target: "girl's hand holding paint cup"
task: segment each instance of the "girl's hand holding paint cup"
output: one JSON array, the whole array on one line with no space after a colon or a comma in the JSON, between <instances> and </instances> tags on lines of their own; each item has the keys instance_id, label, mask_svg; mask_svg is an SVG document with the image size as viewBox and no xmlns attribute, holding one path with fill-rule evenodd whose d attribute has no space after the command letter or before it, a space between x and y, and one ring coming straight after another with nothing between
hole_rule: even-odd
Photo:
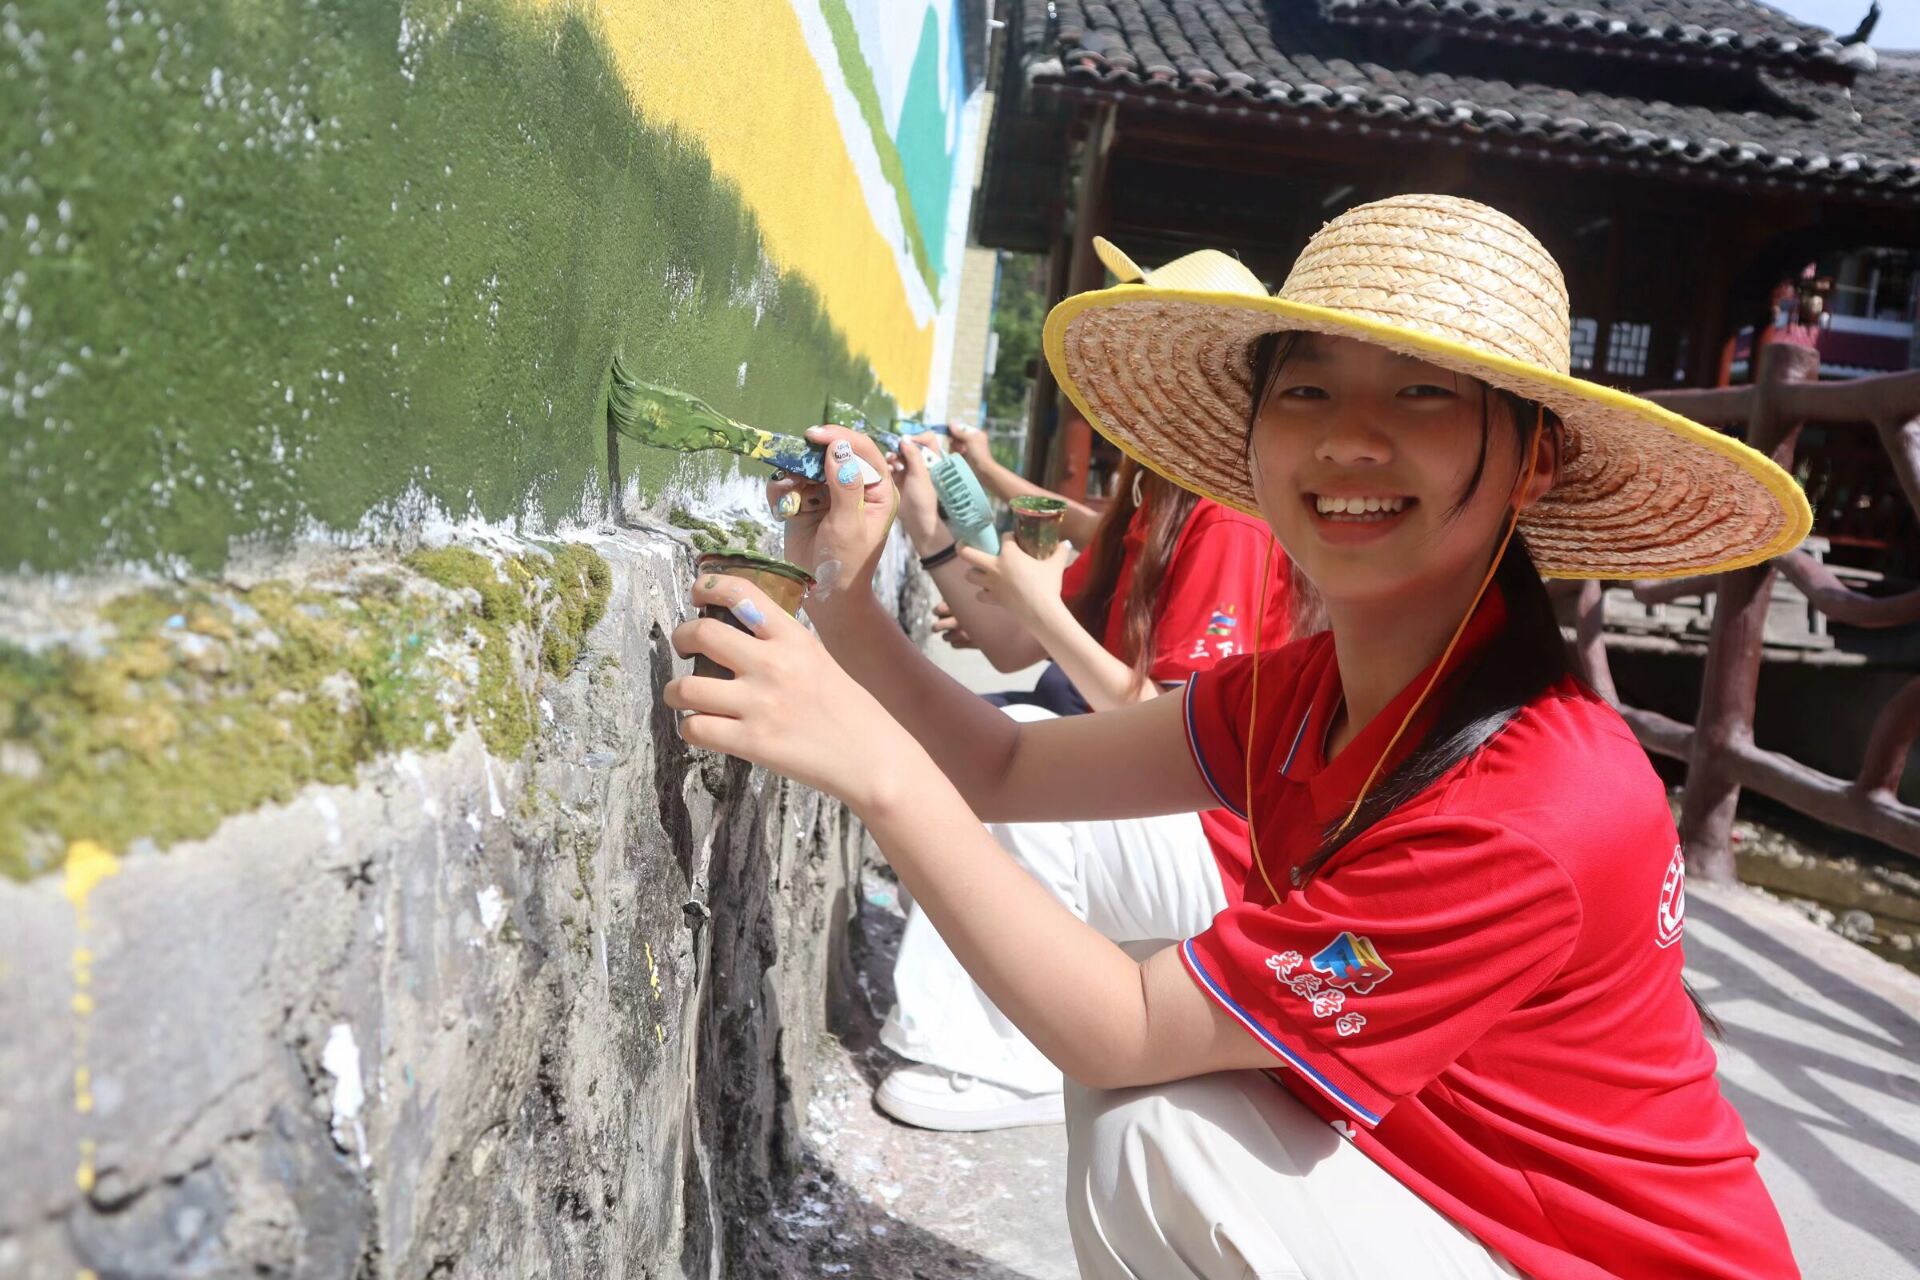
<instances>
[{"instance_id":1,"label":"girl's hand holding paint cup","mask_svg":"<svg viewBox=\"0 0 1920 1280\"><path fill-rule=\"evenodd\" d=\"M820 485L790 476L776 478L767 489L770 506L785 522L785 558L809 570L817 582L806 603L807 612L819 623L845 602L867 593L898 499L877 445L867 437L841 427L815 427L806 432L808 440L825 447L828 481Z\"/></svg>"},{"instance_id":2,"label":"girl's hand holding paint cup","mask_svg":"<svg viewBox=\"0 0 1920 1280\"><path fill-rule=\"evenodd\" d=\"M666 705L683 713L679 732L690 745L739 757L841 798L861 812L876 801L889 775L872 762L911 758L916 744L873 697L839 667L819 640L751 581L718 573L697 576L692 599L696 605L730 612L737 626L706 615L680 625L671 635L675 650L682 656L703 657L733 673L730 679L693 675L671 681L662 693Z\"/></svg>"},{"instance_id":3,"label":"girl's hand holding paint cup","mask_svg":"<svg viewBox=\"0 0 1920 1280\"><path fill-rule=\"evenodd\" d=\"M1065 546L1057 544L1052 555L1044 559L1037 559L1027 554L1013 538L1003 539L999 556L990 556L976 549L962 546L959 553L968 565L968 580L980 589L981 598L1008 610L1029 626L1038 621L1047 610L1060 606L1061 584L1070 556Z\"/></svg>"}]
</instances>

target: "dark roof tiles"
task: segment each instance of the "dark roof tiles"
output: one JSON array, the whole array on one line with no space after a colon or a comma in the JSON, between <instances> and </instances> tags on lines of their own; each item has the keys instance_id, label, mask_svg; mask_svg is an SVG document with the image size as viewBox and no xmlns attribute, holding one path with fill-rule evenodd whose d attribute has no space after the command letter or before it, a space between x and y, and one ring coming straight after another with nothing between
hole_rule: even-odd
<instances>
[{"instance_id":1,"label":"dark roof tiles","mask_svg":"<svg viewBox=\"0 0 1920 1280\"><path fill-rule=\"evenodd\" d=\"M1657 70L1604 77L1605 88L1561 65L1561 82L1518 74L1547 64L1545 57L1501 59L1490 49L1467 64L1395 54L1405 40L1373 41L1365 29L1327 21L1309 0L1286 0L1270 7L1259 0L1054 0L1053 5L1025 5L1022 57L1032 81L1158 92L1170 97L1419 124L1607 153L1631 154L1730 172L1743 170L1815 180L1822 186L1872 186L1920 194L1920 64L1897 54L1845 85L1749 69L1751 90L1742 104L1669 101L1660 90L1687 86L1687 72ZM1741 0L1657 0L1663 5L1737 5ZM1512 63L1514 79L1486 73L1489 60ZM1621 9L1634 0L1584 0Z\"/></svg>"},{"instance_id":2,"label":"dark roof tiles","mask_svg":"<svg viewBox=\"0 0 1920 1280\"><path fill-rule=\"evenodd\" d=\"M1483 0L1316 0L1325 16L1339 22L1395 24L1455 32L1483 38L1597 42L1624 51L1683 48L1751 61L1853 65L1857 57L1830 32L1801 22L1757 0L1525 0L1519 3L1488 3Z\"/></svg>"}]
</instances>

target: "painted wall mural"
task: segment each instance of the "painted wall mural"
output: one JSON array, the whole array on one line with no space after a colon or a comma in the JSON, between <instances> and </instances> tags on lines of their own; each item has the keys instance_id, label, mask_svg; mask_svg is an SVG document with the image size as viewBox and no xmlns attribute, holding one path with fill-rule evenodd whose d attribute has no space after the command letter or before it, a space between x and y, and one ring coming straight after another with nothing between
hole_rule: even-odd
<instances>
[{"instance_id":1,"label":"painted wall mural","mask_svg":"<svg viewBox=\"0 0 1920 1280\"><path fill-rule=\"evenodd\" d=\"M786 430L814 423L829 396L869 410L941 415L980 97L964 84L957 0L332 0L288 8L231 0L111 0L88 6L19 0L0 29L0 53L17 72L0 82L0 484L27 516L0 522L0 569L63 570L130 561L208 570L247 540L379 532L435 511L537 527L600 510L605 488L604 397L614 354L651 380L685 388L739 419ZM651 494L680 483L687 463L625 454L621 462Z\"/></svg>"}]
</instances>

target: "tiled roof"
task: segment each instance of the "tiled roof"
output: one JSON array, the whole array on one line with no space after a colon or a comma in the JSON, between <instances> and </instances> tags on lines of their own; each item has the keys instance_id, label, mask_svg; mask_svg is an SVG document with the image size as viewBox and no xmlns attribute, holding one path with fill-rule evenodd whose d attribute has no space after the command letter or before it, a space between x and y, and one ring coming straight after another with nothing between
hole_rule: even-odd
<instances>
[{"instance_id":1,"label":"tiled roof","mask_svg":"<svg viewBox=\"0 0 1920 1280\"><path fill-rule=\"evenodd\" d=\"M1447 0L1318 0L1322 13L1334 21L1391 24L1481 38L1538 44L1587 47L1674 61L1736 61L1789 65L1828 64L1852 68L1872 61L1865 45L1844 45L1831 32L1798 21L1756 0Z\"/></svg>"},{"instance_id":2,"label":"tiled roof","mask_svg":"<svg viewBox=\"0 0 1920 1280\"><path fill-rule=\"evenodd\" d=\"M1315 0L1058 0L1045 4L1024 3L1017 49L1032 87L1136 95L1256 117L1266 114L1386 134L1430 132L1469 135L1480 145L1568 151L1600 161L1618 157L1653 172L1682 172L1711 180L1753 180L1802 188L1870 192L1905 201L1920 199L1920 70L1897 54L1846 83L1818 82L1757 70L1718 74L1458 41L1433 41L1325 19ZM1673 0L1643 0L1647 11Z\"/></svg>"}]
</instances>

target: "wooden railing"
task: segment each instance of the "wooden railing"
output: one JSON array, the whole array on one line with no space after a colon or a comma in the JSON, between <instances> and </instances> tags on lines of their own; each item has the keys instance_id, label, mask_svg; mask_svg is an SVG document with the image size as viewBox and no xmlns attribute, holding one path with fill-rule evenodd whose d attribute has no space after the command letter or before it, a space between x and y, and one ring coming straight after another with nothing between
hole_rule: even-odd
<instances>
[{"instance_id":1,"label":"wooden railing","mask_svg":"<svg viewBox=\"0 0 1920 1280\"><path fill-rule=\"evenodd\" d=\"M1647 749L1688 763L1679 829L1691 873L1722 882L1735 879L1730 833L1740 791L1745 786L1823 822L1920 856L1920 810L1898 800L1897 789L1909 749L1920 731L1920 677L1909 682L1880 712L1867 744L1859 775L1850 781L1832 777L1754 743L1754 709L1766 618L1775 572L1782 573L1828 619L1860 627L1890 627L1920 623L1920 590L1877 598L1851 589L1829 568L1799 550L1760 566L1709 577L1636 583L1633 596L1647 604L1690 596L1716 595L1695 725L1687 725L1650 710L1622 706L1608 665L1603 628L1603 589L1598 582L1565 585L1577 594L1575 659L1585 679L1619 708ZM1744 423L1748 442L1792 472L1800 429L1809 422L1874 429L1910 506L1920 512L1920 371L1823 384L1817 381L1818 354L1809 348L1772 344L1761 349L1755 383L1743 387L1658 393L1650 397L1696 421L1715 426Z\"/></svg>"}]
</instances>

